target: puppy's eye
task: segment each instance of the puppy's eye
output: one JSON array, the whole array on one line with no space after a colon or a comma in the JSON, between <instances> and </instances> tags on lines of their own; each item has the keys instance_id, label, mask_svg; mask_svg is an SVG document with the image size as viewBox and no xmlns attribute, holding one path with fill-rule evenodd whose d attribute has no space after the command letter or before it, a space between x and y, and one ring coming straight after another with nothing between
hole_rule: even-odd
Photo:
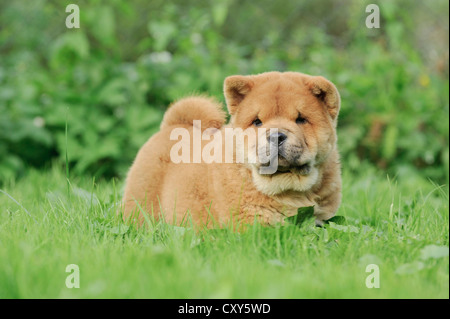
<instances>
[{"instance_id":1,"label":"puppy's eye","mask_svg":"<svg viewBox=\"0 0 450 319\"><path fill-rule=\"evenodd\" d=\"M299 114L296 120L296 123L299 124L303 124L307 123L307 120Z\"/></svg>"},{"instance_id":2,"label":"puppy's eye","mask_svg":"<svg viewBox=\"0 0 450 319\"><path fill-rule=\"evenodd\" d=\"M262 125L262 121L258 118L256 118L252 123L254 126L258 127Z\"/></svg>"}]
</instances>

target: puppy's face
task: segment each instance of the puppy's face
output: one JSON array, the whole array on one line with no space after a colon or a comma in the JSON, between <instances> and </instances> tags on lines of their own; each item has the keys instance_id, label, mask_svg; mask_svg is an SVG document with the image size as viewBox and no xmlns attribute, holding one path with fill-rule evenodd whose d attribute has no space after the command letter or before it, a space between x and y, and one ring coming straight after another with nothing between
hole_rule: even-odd
<instances>
[{"instance_id":1,"label":"puppy's face","mask_svg":"<svg viewBox=\"0 0 450 319\"><path fill-rule=\"evenodd\" d=\"M269 195L279 194L286 191L306 191L318 182L321 164L326 161L331 152L336 146L336 135L335 130L340 101L338 92L333 84L322 77L309 76L304 74L291 72L283 73L272 72L253 76L229 76L225 81L224 89L233 127L245 130L255 130L257 138L247 139L246 161L252 171L254 183L259 190ZM274 163L275 167L271 169L266 168Z\"/></svg>"}]
</instances>

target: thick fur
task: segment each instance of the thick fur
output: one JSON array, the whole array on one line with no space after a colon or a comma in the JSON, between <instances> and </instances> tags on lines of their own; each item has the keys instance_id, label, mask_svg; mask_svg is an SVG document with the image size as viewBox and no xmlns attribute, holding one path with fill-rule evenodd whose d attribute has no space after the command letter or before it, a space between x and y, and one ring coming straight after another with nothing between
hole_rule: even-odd
<instances>
[{"instance_id":1,"label":"thick fur","mask_svg":"<svg viewBox=\"0 0 450 319\"><path fill-rule=\"evenodd\" d=\"M143 213L152 214L155 219L162 218L168 222L179 224L190 218L196 226L220 226L230 222L237 223L250 223L257 219L262 223L271 225L297 213L299 207L314 206L317 224L332 217L338 209L341 199L341 175L335 128L340 105L339 93L333 84L324 78L292 72L270 72L252 76L230 76L224 82L224 93L231 118L229 124L224 125L226 116L220 104L211 98L201 97L188 97L173 104L165 114L160 130L141 148L127 176L124 198L124 218L132 218L142 223L144 219ZM258 170L261 164L239 163L174 163L170 157L171 148L179 140L169 140L173 128L186 128L192 134L194 120L202 120L201 131L211 128L223 132L226 127L247 129L253 126L255 118L261 119L263 128L276 128L287 135L280 164L287 168L272 175L261 175ZM308 120L303 123L296 123L300 115ZM232 152L235 158L235 150L223 148L223 153ZM257 149L262 145L249 145ZM209 142L204 140L202 147ZM190 148L194 144L191 138Z\"/></svg>"},{"instance_id":2,"label":"thick fur","mask_svg":"<svg viewBox=\"0 0 450 319\"><path fill-rule=\"evenodd\" d=\"M163 130L168 127L184 125L188 125L192 126L194 120L200 120L203 128L220 128L224 125L226 118L226 113L222 110L222 105L217 102L213 98L197 96L185 98L171 105L165 114L160 127Z\"/></svg>"}]
</instances>

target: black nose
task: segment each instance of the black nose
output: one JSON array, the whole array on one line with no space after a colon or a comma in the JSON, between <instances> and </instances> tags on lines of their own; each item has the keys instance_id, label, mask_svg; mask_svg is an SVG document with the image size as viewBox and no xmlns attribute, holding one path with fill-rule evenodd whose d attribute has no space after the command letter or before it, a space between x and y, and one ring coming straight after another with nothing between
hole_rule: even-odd
<instances>
[{"instance_id":1,"label":"black nose","mask_svg":"<svg viewBox=\"0 0 450 319\"><path fill-rule=\"evenodd\" d=\"M287 135L283 133L279 132L275 133L273 133L269 135L268 139L269 143L276 144L279 146L281 146L287 138Z\"/></svg>"}]
</instances>

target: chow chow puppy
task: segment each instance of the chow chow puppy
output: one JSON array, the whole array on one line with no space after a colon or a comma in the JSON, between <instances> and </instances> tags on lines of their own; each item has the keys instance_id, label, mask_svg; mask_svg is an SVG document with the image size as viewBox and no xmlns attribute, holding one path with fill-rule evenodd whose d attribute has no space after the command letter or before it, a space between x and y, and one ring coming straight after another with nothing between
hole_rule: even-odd
<instances>
[{"instance_id":1,"label":"chow chow puppy","mask_svg":"<svg viewBox=\"0 0 450 319\"><path fill-rule=\"evenodd\" d=\"M169 223L180 224L189 219L195 226L220 227L230 223L244 225L256 221L270 226L282 221L287 217L296 215L299 207L313 206L317 225L334 216L341 202L341 171L337 146L336 126L340 103L340 96L335 86L324 77L292 72L270 72L257 75L244 76L238 75L226 77L224 84L224 94L230 116L229 124L225 124L227 117L220 104L211 98L198 96L183 98L169 107L160 126L160 131L150 138L140 150L127 176L124 197L124 218L143 223L145 213L157 220L162 219ZM226 143L227 129L236 130L235 139L250 130L255 130L257 138L245 137L234 143ZM277 161L275 168L268 172L262 172L261 168L267 168L271 163L258 160L263 154ZM278 153L271 157L268 150L275 145ZM213 159L198 158L200 154L213 154ZM184 152L184 160L179 160L180 151Z\"/></svg>"}]
</instances>

